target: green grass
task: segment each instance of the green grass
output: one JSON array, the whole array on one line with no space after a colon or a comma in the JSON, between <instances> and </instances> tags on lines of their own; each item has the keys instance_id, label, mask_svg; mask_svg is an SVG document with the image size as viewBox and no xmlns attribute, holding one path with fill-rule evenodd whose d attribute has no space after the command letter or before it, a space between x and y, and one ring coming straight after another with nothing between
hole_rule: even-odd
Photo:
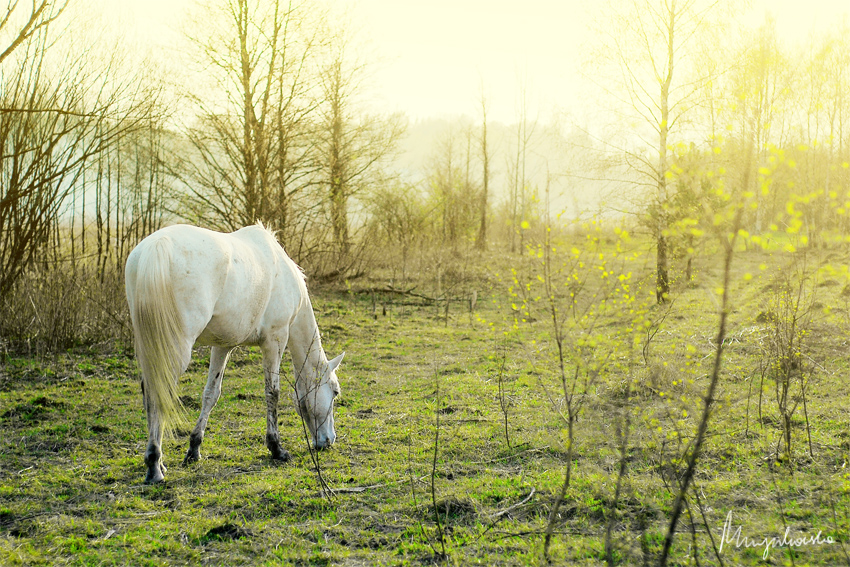
<instances>
[{"instance_id":1,"label":"green grass","mask_svg":"<svg viewBox=\"0 0 850 567\"><path fill-rule=\"evenodd\" d=\"M433 486L450 565L541 565L543 532L564 473L565 427L542 386L558 393L547 321L541 316L504 339L501 323L509 301L496 275L482 270L463 284L480 295L474 316L458 301L445 321L442 307L399 305L399 297L381 295L374 315L371 295L353 293L378 282L357 282L350 293L326 288L313 293L327 354L347 353L339 374L343 391L336 414L338 440L333 449L319 454L323 477L338 494L323 498L297 416L288 397L282 401L280 437L294 458L284 465L272 462L264 445L265 418L259 350L239 349L227 367L221 400L213 412L197 464L181 466L198 404L188 403L189 423L163 447L167 482L158 486L143 486L145 429L137 371L133 359L114 354L66 353L45 359L7 355L0 370L0 564L5 565L407 565L434 564L438 544L431 481L437 416L441 428ZM759 264L781 265L786 259L742 252L736 267L735 301L718 406L696 477L690 511L680 523L671 565L718 564L705 524L718 544L727 513L750 539L781 536L788 526L792 535L829 535L838 543L794 548L794 565L849 564L845 549L850 521L850 479L845 467L850 441L847 419L844 281L818 288L819 300L834 310L816 320L807 403L814 458L809 455L802 408L795 413L793 462L777 462L774 452L780 435L772 381L766 380L758 416L759 361L765 326L758 322L773 269L759 271ZM614 562L625 565L656 562L668 525L680 455L694 429L710 363L717 318L713 295L717 277L716 258L702 258L696 285L676 285L674 308L648 348L648 364L637 354L630 378L619 364L583 394L584 410L577 425L572 484L561 508L551 555L557 564L605 565L604 531L613 518ZM612 505L620 459L615 424L623 410L631 414L627 473L616 509ZM209 351L199 350L180 387L186 401L199 400ZM762 548L746 549L725 543L721 556L726 565L762 565ZM509 398L508 447L498 395L498 375L503 349L507 349L503 387ZM767 564L791 564L788 549L772 549ZM633 397L625 403L619 393L627 381L634 380ZM645 257L632 268L649 274Z\"/></svg>"}]
</instances>

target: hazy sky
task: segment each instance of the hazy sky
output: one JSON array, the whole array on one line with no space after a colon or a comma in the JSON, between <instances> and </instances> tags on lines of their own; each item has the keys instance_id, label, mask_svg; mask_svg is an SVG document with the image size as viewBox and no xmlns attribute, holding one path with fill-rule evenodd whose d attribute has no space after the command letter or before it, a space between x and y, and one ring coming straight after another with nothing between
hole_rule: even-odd
<instances>
[{"instance_id":1,"label":"hazy sky","mask_svg":"<svg viewBox=\"0 0 850 567\"><path fill-rule=\"evenodd\" d=\"M587 93L581 90L577 72L582 57L581 46L587 40L586 23L595 2L575 0L368 0L330 0L349 8L369 51L376 54L380 60L373 71L373 101L378 108L403 111L413 120L435 116L465 114L476 116L482 84L489 102L490 118L506 122L514 121L519 85L524 81L528 88L529 103L542 120L556 108L579 109ZM746 21L758 26L768 9L776 18L779 34L793 41L805 39L811 32L825 29L850 12L850 0L755 0ZM179 22L194 0L110 0L110 9L116 9L117 17L136 30L138 41L155 43L168 52L179 40Z\"/></svg>"}]
</instances>

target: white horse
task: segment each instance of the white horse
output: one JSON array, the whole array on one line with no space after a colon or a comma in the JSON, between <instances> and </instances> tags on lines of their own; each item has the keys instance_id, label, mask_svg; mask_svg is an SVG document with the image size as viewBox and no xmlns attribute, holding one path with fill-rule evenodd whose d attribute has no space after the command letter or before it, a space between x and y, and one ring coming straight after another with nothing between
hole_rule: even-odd
<instances>
[{"instance_id":1,"label":"white horse","mask_svg":"<svg viewBox=\"0 0 850 567\"><path fill-rule=\"evenodd\" d=\"M178 396L178 379L188 366L194 344L211 345L208 380L203 392L200 416L192 432L184 464L197 460L210 413L220 397L224 367L234 346L257 345L262 349L267 413L266 443L273 459L288 461L289 453L281 447L276 415L280 392L279 370L283 351L288 347L295 372L294 397L297 413L306 421L315 448L327 448L335 442L333 403L340 390L335 372L345 353L329 361L322 348L318 327L301 270L287 255L272 233L260 224L226 234L186 225L169 226L148 236L129 254L125 274L126 290L135 337L135 347L142 374L142 389L148 427L148 443L145 455L146 483L157 483L164 479L161 446L163 434L171 432L182 417L182 406Z\"/></svg>"}]
</instances>

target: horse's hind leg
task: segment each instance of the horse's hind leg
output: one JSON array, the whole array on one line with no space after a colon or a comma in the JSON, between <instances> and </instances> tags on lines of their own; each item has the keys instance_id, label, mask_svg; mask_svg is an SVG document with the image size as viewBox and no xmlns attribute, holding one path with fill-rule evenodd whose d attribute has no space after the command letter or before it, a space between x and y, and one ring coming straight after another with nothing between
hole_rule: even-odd
<instances>
[{"instance_id":1,"label":"horse's hind leg","mask_svg":"<svg viewBox=\"0 0 850 567\"><path fill-rule=\"evenodd\" d=\"M148 443L144 459L147 469L145 484L153 484L162 482L167 469L162 462L162 441L164 429L160 409L154 402L150 392L146 392L144 378L142 384L143 401L147 417L148 431ZM178 377L186 370L191 359L191 343L182 350L180 370Z\"/></svg>"},{"instance_id":2,"label":"horse's hind leg","mask_svg":"<svg viewBox=\"0 0 850 567\"><path fill-rule=\"evenodd\" d=\"M233 348L223 347L211 347L210 362L207 382L202 395L202 405L199 418L191 434L189 447L183 465L200 460L199 448L202 442L210 414L220 397L225 365Z\"/></svg>"},{"instance_id":3,"label":"horse's hind leg","mask_svg":"<svg viewBox=\"0 0 850 567\"><path fill-rule=\"evenodd\" d=\"M267 410L267 423L266 444L271 454L272 458L276 460L287 461L290 457L289 453L281 447L277 418L277 411L280 394L280 366L283 347L287 343L284 341L262 346L265 384L265 391Z\"/></svg>"},{"instance_id":4,"label":"horse's hind leg","mask_svg":"<svg viewBox=\"0 0 850 567\"><path fill-rule=\"evenodd\" d=\"M145 480L145 484L155 484L163 481L166 469L162 461L162 451L161 451L163 431L158 412L155 406L148 397L145 391L144 382L142 382L142 389L143 401L146 412L148 428L148 443L144 459L147 470Z\"/></svg>"}]
</instances>

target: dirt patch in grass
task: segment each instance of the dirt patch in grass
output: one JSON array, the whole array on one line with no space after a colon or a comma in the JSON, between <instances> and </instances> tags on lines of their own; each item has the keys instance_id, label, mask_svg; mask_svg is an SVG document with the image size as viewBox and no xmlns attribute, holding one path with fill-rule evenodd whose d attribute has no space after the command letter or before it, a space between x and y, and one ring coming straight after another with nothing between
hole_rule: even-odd
<instances>
[{"instance_id":1,"label":"dirt patch in grass","mask_svg":"<svg viewBox=\"0 0 850 567\"><path fill-rule=\"evenodd\" d=\"M475 505L471 500L464 498L450 497L437 501L436 505L436 509L440 519L447 524L466 524L475 522L477 518L477 510ZM434 513L434 505L428 508L430 513Z\"/></svg>"},{"instance_id":2,"label":"dirt patch in grass","mask_svg":"<svg viewBox=\"0 0 850 567\"><path fill-rule=\"evenodd\" d=\"M252 531L241 526L230 523L225 524L211 528L204 536L200 538L200 543L205 544L211 541L228 541L253 537Z\"/></svg>"}]
</instances>

